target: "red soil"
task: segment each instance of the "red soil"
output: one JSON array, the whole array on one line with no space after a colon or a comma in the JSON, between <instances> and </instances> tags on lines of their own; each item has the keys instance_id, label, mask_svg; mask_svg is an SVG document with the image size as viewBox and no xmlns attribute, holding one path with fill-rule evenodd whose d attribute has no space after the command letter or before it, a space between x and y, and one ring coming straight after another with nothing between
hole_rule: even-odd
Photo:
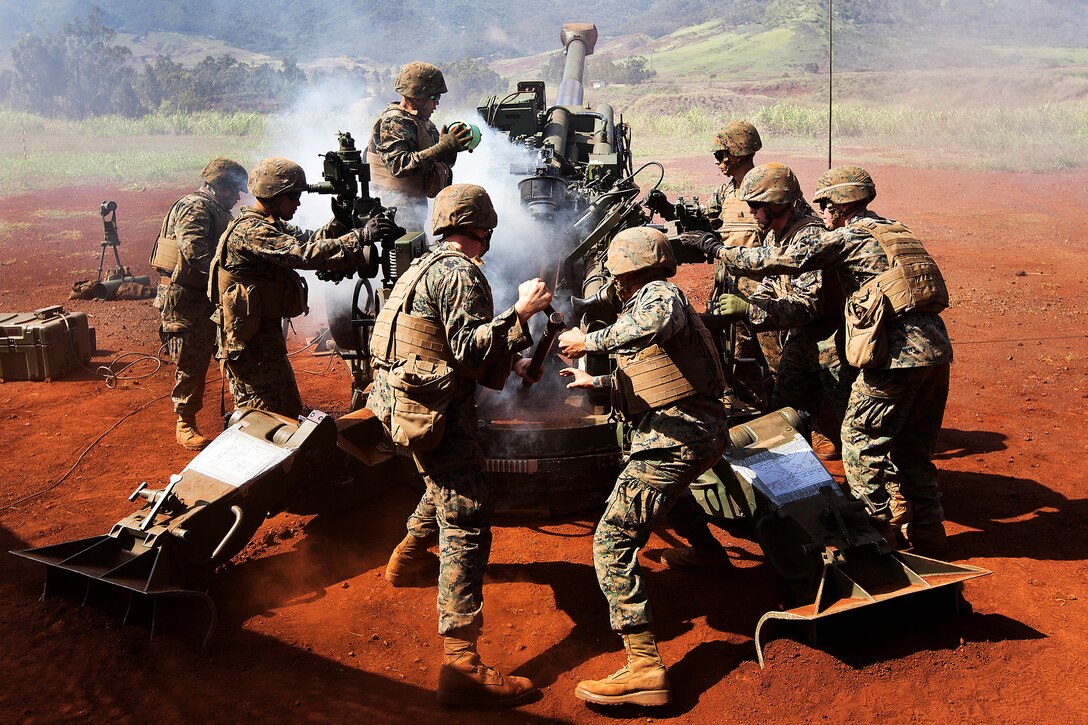
<instances>
[{"instance_id":1,"label":"red soil","mask_svg":"<svg viewBox=\"0 0 1088 725\"><path fill-rule=\"evenodd\" d=\"M945 314L956 347L952 389L939 456L953 559L994 570L964 587L974 613L921 605L878 617L845 618L821 633L818 650L787 624L771 631L765 671L756 664L752 636L759 615L784 604L782 585L745 532L717 532L737 562L733 574L717 578L675 573L660 566L660 550L676 542L664 531L643 552L663 655L670 668L676 703L659 711L589 709L572 695L579 678L606 676L622 662L591 567L590 541L595 512L557 522L499 520L486 591L485 659L536 680L543 696L514 712L442 712L433 699L439 660L433 589L391 590L380 575L416 493L394 486L360 509L317 518L282 515L268 522L241 556L217 574L211 592L220 609L220 625L208 654L184 631L149 639L146 629L121 627L117 617L60 598L39 602L42 567L0 554L0 721L117 720L395 721L439 717L455 721L597 721L641 718L703 723L777 718L792 721L1088 721L1086 632L1088 628L1085 475L1077 462L1086 448L1086 244L1088 171L1041 174L942 172L873 166L881 194L873 208L910 224L937 258L950 283L954 304ZM100 534L133 509L125 499L138 482L161 483L191 457L174 444L169 369L109 389L82 371L49 383L12 382L0 385L0 418L6 446L0 488L0 550L24 548ZM96 266L101 228L95 213L103 190L78 188L0 198L0 310L22 311L65 301L69 284ZM145 302L64 302L68 308L88 312L98 332L99 363L124 350L156 351L157 311ZM140 270L162 215L179 192L118 192L123 258ZM329 362L302 354L294 359L306 403L337 415L347 410L348 377L344 362ZM695 158L669 165L704 193L719 183L709 159ZM700 299L709 287L709 267L688 267L678 277ZM211 383L200 421L205 430L216 430L219 386ZM817 160L789 159L808 191L822 168ZM56 482L74 464L69 478L33 499L11 504ZM80 455L105 429L132 412L77 462ZM81 212L68 219L44 212Z\"/></svg>"}]
</instances>

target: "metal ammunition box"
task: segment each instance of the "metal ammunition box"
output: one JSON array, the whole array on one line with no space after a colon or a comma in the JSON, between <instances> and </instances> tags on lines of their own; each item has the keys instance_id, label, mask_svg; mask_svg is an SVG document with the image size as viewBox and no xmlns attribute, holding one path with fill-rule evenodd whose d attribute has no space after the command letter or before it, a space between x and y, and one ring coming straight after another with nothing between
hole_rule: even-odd
<instances>
[{"instance_id":1,"label":"metal ammunition box","mask_svg":"<svg viewBox=\"0 0 1088 725\"><path fill-rule=\"evenodd\" d=\"M0 379L7 381L40 381L57 378L80 365L88 362L95 349L95 330L89 326L86 313L68 312L58 305L42 308L31 313L0 313Z\"/></svg>"}]
</instances>

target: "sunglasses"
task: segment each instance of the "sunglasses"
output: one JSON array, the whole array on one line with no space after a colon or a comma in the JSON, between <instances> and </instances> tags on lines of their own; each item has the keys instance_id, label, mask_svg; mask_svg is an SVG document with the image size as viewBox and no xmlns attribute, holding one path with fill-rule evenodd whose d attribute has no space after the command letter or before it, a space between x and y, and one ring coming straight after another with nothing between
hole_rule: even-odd
<instances>
[{"instance_id":1,"label":"sunglasses","mask_svg":"<svg viewBox=\"0 0 1088 725\"><path fill-rule=\"evenodd\" d=\"M820 210L823 211L827 209L831 204L830 200L825 199L821 199L816 202Z\"/></svg>"},{"instance_id":2,"label":"sunglasses","mask_svg":"<svg viewBox=\"0 0 1088 725\"><path fill-rule=\"evenodd\" d=\"M758 202L748 201L747 204L750 210L754 211L765 208L767 206L767 202Z\"/></svg>"},{"instance_id":3,"label":"sunglasses","mask_svg":"<svg viewBox=\"0 0 1088 725\"><path fill-rule=\"evenodd\" d=\"M440 100L441 94L433 94L428 97L430 101L434 102L438 102Z\"/></svg>"},{"instance_id":4,"label":"sunglasses","mask_svg":"<svg viewBox=\"0 0 1088 725\"><path fill-rule=\"evenodd\" d=\"M715 160L719 163L724 162L728 155L726 151L722 150L718 150L713 153Z\"/></svg>"}]
</instances>

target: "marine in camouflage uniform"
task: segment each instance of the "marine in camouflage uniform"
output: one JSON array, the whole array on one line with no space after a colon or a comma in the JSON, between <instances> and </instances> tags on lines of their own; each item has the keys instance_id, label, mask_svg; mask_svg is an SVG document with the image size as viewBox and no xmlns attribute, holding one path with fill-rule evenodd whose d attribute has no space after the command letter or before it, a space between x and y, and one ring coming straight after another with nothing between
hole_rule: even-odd
<instances>
[{"instance_id":1,"label":"marine in camouflage uniform","mask_svg":"<svg viewBox=\"0 0 1088 725\"><path fill-rule=\"evenodd\" d=\"M440 671L438 695L440 701L461 704L514 702L535 688L526 678L505 676L481 663L475 646L482 627L483 581L492 543L490 487L484 474L484 456L479 443L475 396L478 378L487 386L501 388L511 370L522 376L529 361L515 355L533 344L526 321L551 302L551 294L540 280L531 280L521 285L517 304L494 316L492 291L480 267L479 257L487 250L498 217L485 190L478 186L458 183L443 190L435 200L433 233L444 240L413 265L428 265L414 286L414 293L394 287L392 299L411 299L402 312L386 317L380 315L372 341L376 374L366 405L382 421L390 422L393 400L389 368L405 356L397 351L399 340L393 345L394 360L382 360L388 342L380 342L378 329L387 323L392 330L403 324L403 313L435 325L454 371L452 397L445 411L445 431L434 450L412 454L427 488L407 524L408 534L392 553L385 576L395 587L424 580L433 557L426 549L437 537L439 549L438 604L438 632L444 636L444 663ZM413 275L406 273L398 282L399 287L412 284Z\"/></svg>"},{"instance_id":2,"label":"marine in camouflage uniform","mask_svg":"<svg viewBox=\"0 0 1088 725\"><path fill-rule=\"evenodd\" d=\"M440 132L430 118L439 103L439 97L448 91L442 73L436 66L416 61L403 66L395 82L395 91L403 97L401 101L388 104L374 125L367 150L367 160L371 167L372 181L385 206L396 206L401 223L412 229L425 229L427 220L427 201L452 182L452 170L458 152L466 149L472 133L460 125L451 132L444 128Z\"/></svg>"},{"instance_id":3,"label":"marine in camouflage uniform","mask_svg":"<svg viewBox=\"0 0 1088 725\"><path fill-rule=\"evenodd\" d=\"M711 338L679 288L664 279L675 272L675 261L663 233L642 228L621 231L610 244L606 266L616 279L619 295L626 302L617 321L604 329L586 334L576 329L561 333L558 344L566 356L577 358L589 352L614 353L620 360L620 370L610 381L570 367L561 372L576 379L569 387L627 386L624 360L658 359L655 345L666 351L677 367L654 371L649 377L657 379L679 369L690 385L685 391L648 404L650 409L642 410L629 403L625 406L630 430L630 451L595 532L593 543L594 564L600 586L608 603L611 628L623 637L629 664L606 680L581 682L576 689L577 697L599 703L665 704L669 700L669 683L650 628L652 617L637 556L662 516L688 491L688 486L723 455L727 438L726 411L720 399L724 380ZM642 383L631 382L632 389L637 391ZM702 378L691 370L705 371Z\"/></svg>"},{"instance_id":4,"label":"marine in camouflage uniform","mask_svg":"<svg viewBox=\"0 0 1088 725\"><path fill-rule=\"evenodd\" d=\"M220 240L213 263L209 292L219 301L213 317L220 331L216 356L223 364L236 407L252 407L294 418L302 413L302 401L288 357L282 319L305 312L305 291L296 269L351 271L362 266L365 247L397 232L392 222L380 215L370 220L365 229L353 230L334 219L316 231L306 231L287 223L294 215L306 185L304 170L287 159L266 158L255 166L249 180L251 192L258 198L255 208L243 207ZM257 314L234 319L223 310L230 306L227 293L234 294L241 288L251 288L248 307ZM250 335L233 333L244 327Z\"/></svg>"},{"instance_id":5,"label":"marine in camouflage uniform","mask_svg":"<svg viewBox=\"0 0 1088 725\"><path fill-rule=\"evenodd\" d=\"M175 365L175 382L171 395L174 412L178 416L176 435L178 444L190 450L201 450L210 441L199 433L196 423L196 413L202 408L207 370L214 353L216 327L211 318L215 306L206 294L209 265L219 239L232 218L231 210L247 187L245 168L230 159L218 158L208 163L201 173L204 183L200 189L177 200L166 217L150 263L163 274L157 292L155 305L161 312L161 328L171 362Z\"/></svg>"},{"instance_id":6,"label":"marine in camouflage uniform","mask_svg":"<svg viewBox=\"0 0 1088 725\"><path fill-rule=\"evenodd\" d=\"M896 525L910 522L905 531L907 540L921 553L941 554L946 545L936 468L931 459L940 432L948 391L952 347L943 321L937 312L909 311L885 316L887 354L883 362L862 370L853 384L842 428L844 466L852 494L865 502L875 519ZM817 199L832 230L813 243L782 248L744 249L730 246L712 250L731 268L765 274L793 274L820 269L836 272L848 300L865 285L890 268L888 255L872 231L896 224L866 209L877 192L870 175L858 166L845 166L829 170L817 183ZM907 508L896 507L899 496L906 500Z\"/></svg>"}]
</instances>

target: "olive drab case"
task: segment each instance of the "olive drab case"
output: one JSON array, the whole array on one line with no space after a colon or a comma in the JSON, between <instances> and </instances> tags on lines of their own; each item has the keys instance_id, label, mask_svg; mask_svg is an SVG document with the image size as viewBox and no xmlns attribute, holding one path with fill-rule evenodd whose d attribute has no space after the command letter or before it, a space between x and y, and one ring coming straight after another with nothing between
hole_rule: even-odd
<instances>
[{"instance_id":1,"label":"olive drab case","mask_svg":"<svg viewBox=\"0 0 1088 725\"><path fill-rule=\"evenodd\" d=\"M39 309L31 313L0 313L0 378L6 381L40 381L57 378L77 367L88 363L95 349L95 330L89 326L87 315L81 312L68 312L58 305Z\"/></svg>"}]
</instances>

